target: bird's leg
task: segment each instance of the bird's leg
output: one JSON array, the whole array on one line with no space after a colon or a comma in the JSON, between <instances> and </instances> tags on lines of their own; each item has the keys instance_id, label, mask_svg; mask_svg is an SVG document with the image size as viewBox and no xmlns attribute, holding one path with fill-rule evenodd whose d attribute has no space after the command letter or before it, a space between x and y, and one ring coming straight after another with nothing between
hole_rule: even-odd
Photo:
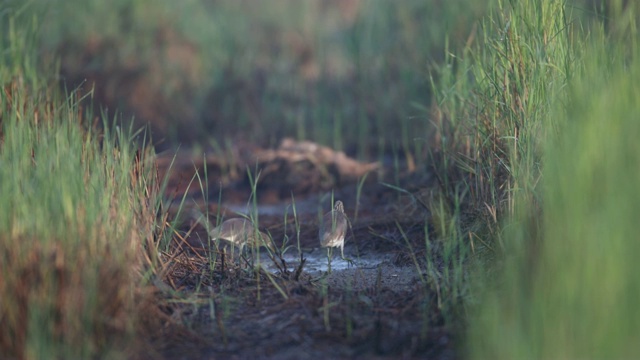
<instances>
[{"instance_id":1,"label":"bird's leg","mask_svg":"<svg viewBox=\"0 0 640 360\"><path fill-rule=\"evenodd\" d=\"M246 244L247 243L241 243L238 247L238 265L239 265L241 269L246 267L248 269L253 267L253 261L252 250L251 246Z\"/></svg>"},{"instance_id":2,"label":"bird's leg","mask_svg":"<svg viewBox=\"0 0 640 360\"><path fill-rule=\"evenodd\" d=\"M353 260L349 258L345 258L344 253L344 241L341 245L341 258L349 263L349 265L354 265L354 264Z\"/></svg>"},{"instance_id":3,"label":"bird's leg","mask_svg":"<svg viewBox=\"0 0 640 360\"><path fill-rule=\"evenodd\" d=\"M238 250L238 258L237 256L238 265L241 269L243 268L242 261L243 260L244 246L241 245L237 246L235 244L232 246L234 255L235 255L235 251Z\"/></svg>"},{"instance_id":4,"label":"bird's leg","mask_svg":"<svg viewBox=\"0 0 640 360\"><path fill-rule=\"evenodd\" d=\"M327 247L327 251L328 265L328 273L331 273L331 267L332 249L334 248L330 247Z\"/></svg>"}]
</instances>

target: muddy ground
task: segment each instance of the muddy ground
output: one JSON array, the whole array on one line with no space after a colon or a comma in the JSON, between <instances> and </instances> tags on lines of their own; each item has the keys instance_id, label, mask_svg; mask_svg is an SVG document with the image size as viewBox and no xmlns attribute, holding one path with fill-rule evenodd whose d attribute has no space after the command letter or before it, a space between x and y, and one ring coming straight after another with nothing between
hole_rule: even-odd
<instances>
[{"instance_id":1,"label":"muddy ground","mask_svg":"<svg viewBox=\"0 0 640 360\"><path fill-rule=\"evenodd\" d=\"M171 152L160 154L157 163L162 174L169 174L170 181L166 192L177 199L168 205L171 218L180 218L179 230L165 259L173 265L164 282L190 300L166 310L172 317L188 323L186 335L177 339L169 333L162 354L168 358L268 358L289 359L312 358L456 358L454 331L446 326L437 304L437 297L431 286L432 282L423 271L425 254L425 223L429 225L429 211L417 199L382 184L397 179L397 186L419 195L435 185L434 180L427 175L406 171L399 176L388 174L383 163L363 164L331 150L311 143L296 143L287 139L279 149L238 149L236 158L219 158L220 154L197 157L185 151L178 153L170 170L168 165L174 157ZM270 234L280 248L286 242L287 250L270 258L264 249L259 256L232 257L228 248L209 244L206 229L194 220L192 214L209 212L209 221L214 225L220 220L249 214L254 208L251 201L251 181L242 168L245 162L256 164L253 168L260 173L256 192L259 229ZM332 192L335 200L342 200L352 224L345 246L345 256L354 259L354 266L343 260L336 250L328 273L326 251L318 245L318 215L329 210ZM207 162L207 185L187 186L196 168L202 174ZM369 173L358 198L358 180ZM299 232L298 237L292 204L294 200ZM188 194L179 213L181 196ZM209 196L203 196L201 189L207 187Z\"/></svg>"}]
</instances>

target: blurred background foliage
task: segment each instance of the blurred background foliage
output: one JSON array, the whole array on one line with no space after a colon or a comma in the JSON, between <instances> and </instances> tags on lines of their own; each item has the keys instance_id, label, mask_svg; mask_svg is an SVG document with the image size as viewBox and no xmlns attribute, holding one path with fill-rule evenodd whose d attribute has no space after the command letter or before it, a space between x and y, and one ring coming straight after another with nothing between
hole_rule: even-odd
<instances>
[{"instance_id":1,"label":"blurred background foliage","mask_svg":"<svg viewBox=\"0 0 640 360\"><path fill-rule=\"evenodd\" d=\"M61 55L61 78L69 89L81 87L86 91L93 89L98 104L136 117L138 124L151 123L155 140L163 148L196 141L207 146L212 141L248 140L266 146L273 146L286 136L317 141L359 156L371 158L392 150L413 150L416 142L424 142L429 125L419 104L428 104L430 97L429 71L434 62L441 61L446 53L475 39L477 21L486 11L489 1L434 1L412 0L394 2L377 0L275 1L201 0L175 1L41 1L35 0L45 13L42 29L45 53Z\"/></svg>"}]
</instances>

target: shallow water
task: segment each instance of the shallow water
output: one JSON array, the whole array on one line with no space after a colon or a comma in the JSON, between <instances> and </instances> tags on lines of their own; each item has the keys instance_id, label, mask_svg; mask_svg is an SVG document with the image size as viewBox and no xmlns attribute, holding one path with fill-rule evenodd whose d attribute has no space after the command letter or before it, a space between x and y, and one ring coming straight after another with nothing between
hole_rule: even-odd
<instances>
[{"instance_id":1,"label":"shallow water","mask_svg":"<svg viewBox=\"0 0 640 360\"><path fill-rule=\"evenodd\" d=\"M363 254L358 254L358 251L351 242L345 248L345 257L352 259L352 264L340 257L340 248L334 248L331 264L331 273L326 279L333 286L354 288L381 285L394 290L410 289L416 281L419 281L419 276L414 266L400 266L394 265L395 253L368 252ZM329 269L327 255L327 249L319 246L313 249L303 248L303 256L306 260L303 271L313 277L321 275L326 275ZM313 199L306 199L296 202L296 213L299 218L308 225L315 226L313 235L317 234L317 224L314 220L315 215L320 216L320 211L326 211L330 209L319 209L318 204L318 198ZM260 228L265 226L265 219L284 218L286 212L287 218L292 219L294 215L293 209L290 204L281 203L272 205L261 205L256 208L260 219ZM283 255L288 271L295 271L300 263L300 256L296 248L291 248ZM280 270L263 250L260 257L261 266L276 275ZM239 214L249 215L252 207L245 205L227 205L227 208Z\"/></svg>"},{"instance_id":2,"label":"shallow water","mask_svg":"<svg viewBox=\"0 0 640 360\"><path fill-rule=\"evenodd\" d=\"M328 273L326 250L319 248L303 255L306 259L304 271L313 278L320 279L327 285L334 289L341 289L345 291L364 291L373 289L377 292L388 290L394 293L400 293L414 290L424 279L425 274L420 275L414 266L400 266L394 265L392 255L370 254L353 258L355 264L351 265L346 261L341 259L338 254L331 262L331 273ZM294 271L299 263L299 257L294 251L284 256L289 271ZM277 274L279 270L265 254L261 259L261 265L272 273Z\"/></svg>"},{"instance_id":3,"label":"shallow water","mask_svg":"<svg viewBox=\"0 0 640 360\"><path fill-rule=\"evenodd\" d=\"M352 269L375 269L381 264L389 262L393 257L388 254L369 254L357 257L346 253L344 257L350 257L354 262L350 265L348 261L341 259L339 248L335 248L333 252L333 258L331 262L331 271L338 271ZM302 256L306 259L304 271L310 274L314 274L323 273L328 271L328 262L326 248L318 248L308 252L304 252ZM283 257L287 264L288 268L293 269L297 268L300 262L300 257L296 251L288 251ZM268 257L265 253L262 258L262 265L268 270L275 273L279 270Z\"/></svg>"}]
</instances>

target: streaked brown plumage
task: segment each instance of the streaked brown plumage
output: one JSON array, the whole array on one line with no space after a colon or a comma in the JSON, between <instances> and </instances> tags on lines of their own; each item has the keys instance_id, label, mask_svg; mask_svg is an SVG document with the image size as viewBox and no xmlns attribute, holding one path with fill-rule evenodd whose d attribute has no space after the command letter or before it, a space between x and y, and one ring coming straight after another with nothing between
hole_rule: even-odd
<instances>
[{"instance_id":1,"label":"streaked brown plumage","mask_svg":"<svg viewBox=\"0 0 640 360\"><path fill-rule=\"evenodd\" d=\"M344 204L339 200L335 202L333 210L325 214L319 227L319 238L322 247L328 248L328 256L331 257L331 248L336 247L340 247L341 251L341 258L350 261L352 260L344 258L344 243L349 224L348 218L344 212Z\"/></svg>"},{"instance_id":2,"label":"streaked brown plumage","mask_svg":"<svg viewBox=\"0 0 640 360\"><path fill-rule=\"evenodd\" d=\"M249 219L241 218L232 218L225 221L217 227L211 230L210 234L213 240L219 239L224 240L240 248L241 253L243 249L247 245L252 247L259 246L264 246L273 250L273 246L270 241L268 236L264 233L256 229L254 225Z\"/></svg>"}]
</instances>

